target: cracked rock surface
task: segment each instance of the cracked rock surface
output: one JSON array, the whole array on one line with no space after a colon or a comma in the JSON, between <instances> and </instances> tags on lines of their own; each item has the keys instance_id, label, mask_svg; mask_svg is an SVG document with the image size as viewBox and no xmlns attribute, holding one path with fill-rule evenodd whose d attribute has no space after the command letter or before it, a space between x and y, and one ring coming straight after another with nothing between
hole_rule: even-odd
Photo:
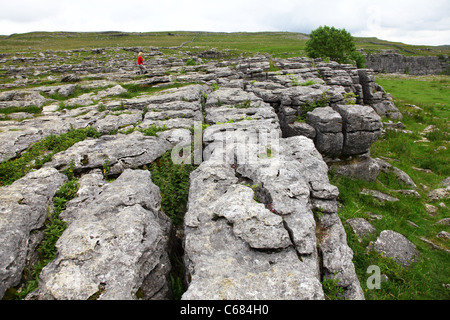
<instances>
[{"instance_id":1,"label":"cracked rock surface","mask_svg":"<svg viewBox=\"0 0 450 320\"><path fill-rule=\"evenodd\" d=\"M96 128L99 138L87 138L56 154L38 170L32 170L9 186L0 186L0 297L11 287L18 286L25 270L35 259L47 216L53 210L52 197L68 179L63 173L69 168L78 179L79 189L59 217L68 224L56 244L57 256L41 272L37 289L28 295L26 299L173 299L169 273L175 268L171 262L175 234L184 251L182 257L186 287L181 299L325 299L322 283L323 279L337 279L346 299L365 299L352 262L353 253L346 241L345 231L337 212L338 189L328 181L328 166L334 158L351 157L352 174L359 175L363 163L377 171L380 166L368 156L371 146L381 132L380 115L401 117L381 87L376 86L372 70L300 58L279 59L261 55L204 62L201 54L194 57L199 65L186 66L187 57L167 57L155 47L148 61L149 74L137 77L132 63L124 58L122 51L139 52L142 48L125 48L116 50L115 62L98 64L93 61L58 65L56 54L46 53L32 60L43 64L29 64L29 57L2 60L5 75L23 77L44 72L58 74L62 84L22 88L28 81L15 81L13 89L1 83L0 108L37 106L42 108L40 113L16 112L2 116L0 123L0 162L15 161L35 143L53 135L60 135L74 129ZM146 168L167 152L183 148L184 160L190 161L184 150L192 145L197 167L190 175L188 205L183 224L177 231L161 207L162 195ZM347 104L345 95L355 93L355 104ZM137 88L143 92L131 95L131 88ZM91 54L104 53L99 48ZM51 67L43 65L47 61L53 63ZM63 102L52 99L57 95ZM272 65L279 71L270 71Z\"/></svg>"},{"instance_id":2,"label":"cracked rock surface","mask_svg":"<svg viewBox=\"0 0 450 320\"><path fill-rule=\"evenodd\" d=\"M0 296L2 296L8 288L17 285L21 278L22 271L39 243L34 241L35 237L42 238L38 231L44 224L47 214L48 208L52 206L51 202L55 193L63 183L67 181L67 177L53 168L44 168L31 173L8 186L0 188L0 239L2 244L0 248Z\"/></svg>"},{"instance_id":3,"label":"cracked rock surface","mask_svg":"<svg viewBox=\"0 0 450 320\"><path fill-rule=\"evenodd\" d=\"M71 222L57 243L58 255L56 259L45 267L41 273L38 290L32 293L29 299L85 300L97 293L100 300L127 300L135 298L137 292L140 288L146 297L164 299L169 298L169 289L165 278L170 267L167 238L170 233L171 224L169 219L159 212L161 198L158 187L152 183L149 171L127 169L113 182L104 184L100 192L81 207L72 212L78 218Z\"/></svg>"}]
</instances>

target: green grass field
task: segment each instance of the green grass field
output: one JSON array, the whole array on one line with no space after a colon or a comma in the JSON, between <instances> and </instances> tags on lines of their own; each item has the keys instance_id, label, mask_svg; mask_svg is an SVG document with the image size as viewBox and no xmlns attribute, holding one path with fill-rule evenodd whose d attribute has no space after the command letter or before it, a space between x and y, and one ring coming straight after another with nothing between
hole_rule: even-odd
<instances>
[{"instance_id":1,"label":"green grass field","mask_svg":"<svg viewBox=\"0 0 450 320\"><path fill-rule=\"evenodd\" d=\"M400 183L393 174L381 173L377 182L357 181L331 174L331 181L340 189L339 202L343 205L338 214L344 220L359 217L369 220L379 233L384 230L393 230L404 235L415 244L421 255L419 261L408 268L403 268L392 261L372 252L367 253L366 248L370 241L376 241L376 235L359 242L348 226L346 226L348 241L355 253L354 260L356 270L367 299L413 300L417 299L432 300L446 300L450 298L450 291L442 285L450 283L450 273L448 267L450 263L450 256L448 252L434 248L421 239L425 238L445 249L450 250L449 241L435 236L441 231L450 232L449 226L436 223L441 219L450 217L450 200L430 201L428 197L428 191L439 187L442 180L450 175L449 110L450 97L448 88L449 76L431 77L420 77L384 75L378 77L376 82L393 95L397 106L404 115L402 122L411 133L388 131L372 146L371 153L372 158L387 157L390 163L407 173L417 185L420 198L402 195L392 190L411 188ZM370 275L365 272L370 265L377 265L388 278L388 282L383 282L379 290L367 288L366 281ZM363 188L372 189L398 197L400 201L392 203L384 203L359 193ZM430 142L416 142L422 139L421 133L428 125L434 125L436 130L426 135ZM425 209L425 204L432 204L438 208L437 215L430 215ZM371 219L370 213L381 215L382 219ZM411 108L409 103L421 107L422 111ZM413 168L418 168L432 170L427 173ZM440 206L441 201L448 209Z\"/></svg>"},{"instance_id":2,"label":"green grass field","mask_svg":"<svg viewBox=\"0 0 450 320\"><path fill-rule=\"evenodd\" d=\"M391 94L398 100L404 101L406 103L414 103L418 105L432 105L437 104L446 105L448 111L449 110L450 102L450 81L448 76L410 76L388 75L377 75L377 81L382 87L386 87Z\"/></svg>"}]
</instances>

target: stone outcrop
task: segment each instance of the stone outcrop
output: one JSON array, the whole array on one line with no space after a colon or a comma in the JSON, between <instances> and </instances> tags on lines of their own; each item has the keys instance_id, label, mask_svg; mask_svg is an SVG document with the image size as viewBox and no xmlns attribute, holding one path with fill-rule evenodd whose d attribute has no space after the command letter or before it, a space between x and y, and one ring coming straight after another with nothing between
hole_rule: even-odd
<instances>
[{"instance_id":1,"label":"stone outcrop","mask_svg":"<svg viewBox=\"0 0 450 320\"><path fill-rule=\"evenodd\" d=\"M376 251L385 256L393 259L399 263L404 266L408 266L412 263L418 258L419 254L414 244L411 242L404 236L394 231L390 230L383 230L380 234L376 241L371 244L370 248Z\"/></svg>"},{"instance_id":2,"label":"stone outcrop","mask_svg":"<svg viewBox=\"0 0 450 320\"><path fill-rule=\"evenodd\" d=\"M152 162L158 158L173 146L166 139L150 136L145 136L139 132L135 132L129 135L125 135L119 134L115 136L106 135L96 139L89 139L79 142L65 151L59 153L54 156L51 162L45 165L63 170L72 165L75 172L79 172L86 171L97 168L102 168L106 165L109 167L111 176L119 174L128 168L136 168Z\"/></svg>"},{"instance_id":3,"label":"stone outcrop","mask_svg":"<svg viewBox=\"0 0 450 320\"><path fill-rule=\"evenodd\" d=\"M402 120L402 115L395 106L390 96L386 94L382 87L375 83L375 75L373 70L369 69L359 69L358 72L360 80L362 84L363 96L363 100L365 104L371 105L380 116L396 120Z\"/></svg>"},{"instance_id":4,"label":"stone outcrop","mask_svg":"<svg viewBox=\"0 0 450 320\"><path fill-rule=\"evenodd\" d=\"M44 168L31 173L15 182L9 186L0 187L0 239L2 244L0 248L0 296L3 296L6 290L11 287L18 285L21 279L23 270L27 264L29 267L36 262L35 251L43 236L42 228L47 217L48 211L52 206L52 199L55 193L63 183L67 181L67 177L53 168Z\"/></svg>"},{"instance_id":5,"label":"stone outcrop","mask_svg":"<svg viewBox=\"0 0 450 320\"><path fill-rule=\"evenodd\" d=\"M383 52L371 54L366 56L366 64L368 68L372 69L376 72L387 73L399 73L415 75L438 75L444 73L448 73L450 69L448 57L442 56L443 57L433 56L406 56L399 54L397 50L384 50Z\"/></svg>"},{"instance_id":6,"label":"stone outcrop","mask_svg":"<svg viewBox=\"0 0 450 320\"><path fill-rule=\"evenodd\" d=\"M381 117L401 117L383 89L375 84L373 70L303 58L277 59L262 55L218 61L203 62L201 55L176 57L166 56L156 49L147 57L149 74L137 77L135 66L118 47L115 62L99 64L92 61L55 66L47 70L40 64L21 66L27 60L3 61L6 75L24 80L10 84L11 88L0 93L0 108L34 106L43 109L37 114L5 114L0 122L0 162L11 161L18 158L36 142L52 135L60 135L75 129L94 127L101 137L83 140L56 154L39 170L30 172L9 186L0 187L2 243L0 296L9 288L19 285L22 272L41 241L42 228L54 194L67 179L62 173L70 169L79 180L77 197L68 202L60 216L68 225L57 243L57 256L41 272L38 288L26 299L170 299L172 295L169 277L174 227L161 208L160 190L153 182L147 167L171 149L174 157L191 164L190 153L183 153L193 145L197 169L191 173L188 206L183 227L175 232L183 243L186 290L182 299L324 299L323 279L337 279L346 299L365 299L352 262L353 252L347 244L345 230L337 213L338 190L328 180L329 165L344 169L343 174L379 173L380 165L370 157L370 148L381 132ZM46 71L64 80L61 84L29 88L24 78ZM56 57L50 52L35 58L38 63L53 62ZM187 59L194 59L197 65L186 65ZM132 96L129 88L143 90ZM126 48L133 53L143 48ZM106 49L90 53L104 54Z\"/></svg>"}]
</instances>

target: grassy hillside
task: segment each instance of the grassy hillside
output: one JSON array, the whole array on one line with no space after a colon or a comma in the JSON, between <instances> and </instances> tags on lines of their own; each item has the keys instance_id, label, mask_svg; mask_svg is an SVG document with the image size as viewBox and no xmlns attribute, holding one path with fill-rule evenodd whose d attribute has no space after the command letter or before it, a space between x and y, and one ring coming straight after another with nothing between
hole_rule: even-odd
<instances>
[{"instance_id":1,"label":"grassy hillside","mask_svg":"<svg viewBox=\"0 0 450 320\"><path fill-rule=\"evenodd\" d=\"M450 232L449 225L437 223L442 219L450 217L450 198L432 201L428 197L429 191L441 187L442 180L450 175L450 136L449 123L450 109L449 76L431 77L419 77L384 75L377 78L377 82L393 95L396 105L404 115L402 121L409 133L389 130L371 147L371 157L385 159L391 164L407 173L416 182L419 198L400 194L394 190L411 188L399 182L395 175L381 173L377 182L358 181L331 175L331 182L339 187L340 194L338 199L342 206L338 213L343 221L352 218L366 218L376 229L378 233L384 230L393 230L404 235L415 244L421 254L420 260L408 268L403 268L395 263L372 252L368 254L366 247L370 241L376 240L376 235L360 241L356 238L350 228L346 225L348 241L355 254L354 259L356 270L367 299L391 299L395 300L424 299L444 300L450 298L450 290L442 285L450 283L450 273L448 267L450 263L450 247L448 239L437 237L438 233L442 231ZM383 282L380 290L369 290L365 284L369 276L366 271L371 264L379 266L382 274L386 275L389 281ZM377 190L398 198L399 202L381 202L359 193L364 188ZM426 209L426 205L433 205L438 210L431 214ZM422 135L423 130L432 124L435 130ZM374 219L373 214L377 215L382 219ZM425 241L430 241L434 247ZM409 105L414 104L418 109ZM428 141L421 141L425 137Z\"/></svg>"},{"instance_id":2,"label":"grassy hillside","mask_svg":"<svg viewBox=\"0 0 450 320\"><path fill-rule=\"evenodd\" d=\"M184 42L192 40L195 33L187 32L178 32L174 33L166 32L136 33L130 33L109 31L111 32L36 32L21 34L15 34L5 37L0 37L0 52L11 52L31 50L37 50L41 51L52 50L67 50L83 48L118 47L126 47L141 46L145 47L152 46L162 47L179 46Z\"/></svg>"},{"instance_id":3,"label":"grassy hillside","mask_svg":"<svg viewBox=\"0 0 450 320\"><path fill-rule=\"evenodd\" d=\"M176 47L195 38L193 42L185 45L184 50L191 50L215 48L220 50L229 49L235 50L241 53L246 52L263 52L282 57L298 55L304 55L304 49L308 36L302 33L287 32L227 33L201 32L154 32L136 33L113 31L107 32L34 32L22 34L14 34L10 36L0 36L0 53L11 53L30 50L66 50L82 48L117 47L131 47L135 46L144 47L152 46L159 47ZM400 50L400 53L407 55L431 55L450 54L450 48L444 46L440 47L416 46L393 42L384 41L376 38L354 38L358 49L366 49L370 53L388 49Z\"/></svg>"}]
</instances>

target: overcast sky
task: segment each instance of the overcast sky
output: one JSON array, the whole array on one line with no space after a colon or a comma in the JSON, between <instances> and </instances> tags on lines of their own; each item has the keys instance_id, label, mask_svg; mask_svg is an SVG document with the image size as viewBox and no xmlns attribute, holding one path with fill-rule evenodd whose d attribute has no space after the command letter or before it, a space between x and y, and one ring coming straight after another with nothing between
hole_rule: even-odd
<instances>
[{"instance_id":1,"label":"overcast sky","mask_svg":"<svg viewBox=\"0 0 450 320\"><path fill-rule=\"evenodd\" d=\"M450 44L450 0L338 0L334 1L314 0L183 0L117 0L18 0L8 1L2 0L0 7L0 34L5 35L35 31L116 31L139 32L162 31L200 31L229 32L286 31L307 33L322 25L344 28L354 36L375 37L385 40L397 41L409 44L436 45Z\"/></svg>"}]
</instances>

